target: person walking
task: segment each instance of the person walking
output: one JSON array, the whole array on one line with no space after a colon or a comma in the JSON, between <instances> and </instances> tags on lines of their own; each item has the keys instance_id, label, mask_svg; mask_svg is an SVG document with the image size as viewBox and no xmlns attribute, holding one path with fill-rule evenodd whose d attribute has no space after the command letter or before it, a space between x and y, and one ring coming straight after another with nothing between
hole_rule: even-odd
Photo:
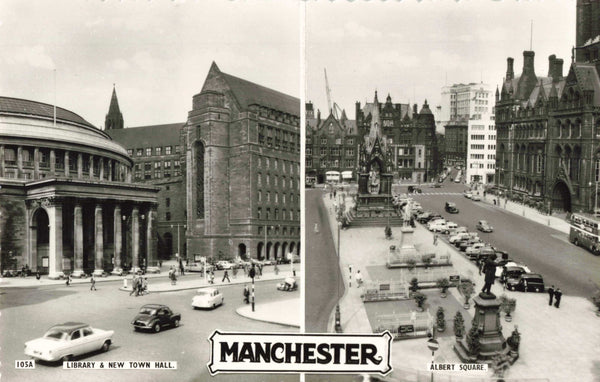
<instances>
[{"instance_id":1,"label":"person walking","mask_svg":"<svg viewBox=\"0 0 600 382\"><path fill-rule=\"evenodd\" d=\"M551 306L553 302L553 298L555 294L554 285L552 285L549 289L548 287L549 301L549 305Z\"/></svg>"},{"instance_id":2,"label":"person walking","mask_svg":"<svg viewBox=\"0 0 600 382\"><path fill-rule=\"evenodd\" d=\"M70 286L72 280L71 279L70 273L68 276L67 274L66 281L66 286Z\"/></svg>"},{"instance_id":3,"label":"person walking","mask_svg":"<svg viewBox=\"0 0 600 382\"><path fill-rule=\"evenodd\" d=\"M183 276L184 276L184 267L182 259L179 260L180 275Z\"/></svg>"},{"instance_id":4,"label":"person walking","mask_svg":"<svg viewBox=\"0 0 600 382\"><path fill-rule=\"evenodd\" d=\"M138 279L137 275L133 275L133 280L131 280L131 292L129 292L129 294L130 296L135 293L136 293L137 289ZM170 272L169 274L169 278L171 276Z\"/></svg>"},{"instance_id":5,"label":"person walking","mask_svg":"<svg viewBox=\"0 0 600 382\"><path fill-rule=\"evenodd\" d=\"M279 272L279 269L277 264L275 264L273 270L274 270L274 274L277 276Z\"/></svg>"},{"instance_id":6,"label":"person walking","mask_svg":"<svg viewBox=\"0 0 600 382\"><path fill-rule=\"evenodd\" d=\"M435 233L433 239L433 243L436 247L437 245L438 237L437 233Z\"/></svg>"},{"instance_id":7,"label":"person walking","mask_svg":"<svg viewBox=\"0 0 600 382\"><path fill-rule=\"evenodd\" d=\"M562 294L562 293L560 289L561 288L557 288L555 292L554 291L555 302L554 306L557 308L559 308L561 300Z\"/></svg>"},{"instance_id":8,"label":"person walking","mask_svg":"<svg viewBox=\"0 0 600 382\"><path fill-rule=\"evenodd\" d=\"M210 284L214 284L214 280L215 276L214 271L211 271L210 274L209 278L209 282Z\"/></svg>"},{"instance_id":9,"label":"person walking","mask_svg":"<svg viewBox=\"0 0 600 382\"><path fill-rule=\"evenodd\" d=\"M361 286L362 282L362 273L361 275L360 270L357 270L355 278L357 282L357 288Z\"/></svg>"},{"instance_id":10,"label":"person walking","mask_svg":"<svg viewBox=\"0 0 600 382\"><path fill-rule=\"evenodd\" d=\"M247 304L249 304L249 296L250 294L249 289L247 285L246 286L245 284L243 293L244 297L244 302Z\"/></svg>"},{"instance_id":11,"label":"person walking","mask_svg":"<svg viewBox=\"0 0 600 382\"><path fill-rule=\"evenodd\" d=\"M231 282L228 274L228 270L224 270L224 273L222 281L223 283L225 280L226 278L229 283Z\"/></svg>"},{"instance_id":12,"label":"person walking","mask_svg":"<svg viewBox=\"0 0 600 382\"><path fill-rule=\"evenodd\" d=\"M141 284L141 289L140 294L144 295L149 293L148 290L148 282L147 277L144 277Z\"/></svg>"},{"instance_id":13,"label":"person walking","mask_svg":"<svg viewBox=\"0 0 600 382\"><path fill-rule=\"evenodd\" d=\"M41 276L39 272L38 270L36 273L36 278L39 282L41 278Z\"/></svg>"},{"instance_id":14,"label":"person walking","mask_svg":"<svg viewBox=\"0 0 600 382\"><path fill-rule=\"evenodd\" d=\"M90 291L92 290L96 291L97 290L95 286L96 282L94 275L92 273L90 281L91 283Z\"/></svg>"}]
</instances>

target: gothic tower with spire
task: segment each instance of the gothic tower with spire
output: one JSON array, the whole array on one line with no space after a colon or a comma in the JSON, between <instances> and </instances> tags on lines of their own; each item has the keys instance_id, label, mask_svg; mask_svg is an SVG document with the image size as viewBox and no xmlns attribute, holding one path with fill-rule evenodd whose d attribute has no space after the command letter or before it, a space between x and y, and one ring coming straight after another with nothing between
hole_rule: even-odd
<instances>
[{"instance_id":1,"label":"gothic tower with spire","mask_svg":"<svg viewBox=\"0 0 600 382\"><path fill-rule=\"evenodd\" d=\"M113 90L110 104L108 113L105 118L105 130L122 129L124 128L124 122L122 114L119 107L116 91L114 84L113 85Z\"/></svg>"}]
</instances>

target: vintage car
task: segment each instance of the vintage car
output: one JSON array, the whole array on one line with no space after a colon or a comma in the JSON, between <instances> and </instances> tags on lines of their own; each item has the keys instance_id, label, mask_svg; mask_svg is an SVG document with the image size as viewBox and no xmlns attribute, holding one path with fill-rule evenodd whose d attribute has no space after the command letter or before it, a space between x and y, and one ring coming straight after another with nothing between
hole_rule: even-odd
<instances>
[{"instance_id":1,"label":"vintage car","mask_svg":"<svg viewBox=\"0 0 600 382\"><path fill-rule=\"evenodd\" d=\"M224 301L224 297L217 288L201 288L197 290L197 295L194 296L191 304L194 309L199 308L215 308L220 305L222 305Z\"/></svg>"},{"instance_id":2,"label":"vintage car","mask_svg":"<svg viewBox=\"0 0 600 382\"><path fill-rule=\"evenodd\" d=\"M476 227L479 231L486 232L493 232L493 227L485 220L480 220L476 225Z\"/></svg>"},{"instance_id":3,"label":"vintage car","mask_svg":"<svg viewBox=\"0 0 600 382\"><path fill-rule=\"evenodd\" d=\"M132 323L134 330L152 330L159 333L161 329L166 326L178 327L181 319L181 314L177 313L173 313L169 307L161 304L148 304L141 307L140 310L133 320Z\"/></svg>"},{"instance_id":4,"label":"vintage car","mask_svg":"<svg viewBox=\"0 0 600 382\"><path fill-rule=\"evenodd\" d=\"M473 201L481 201L481 196L478 194L472 194L471 199Z\"/></svg>"},{"instance_id":5,"label":"vintage car","mask_svg":"<svg viewBox=\"0 0 600 382\"><path fill-rule=\"evenodd\" d=\"M25 355L41 360L52 362L61 360L68 361L74 357L99 350L104 351L108 351L112 342L113 330L103 330L91 327L88 324L76 322L68 322L51 327L43 337L26 342L24 351Z\"/></svg>"},{"instance_id":6,"label":"vintage car","mask_svg":"<svg viewBox=\"0 0 600 382\"><path fill-rule=\"evenodd\" d=\"M282 282L277 285L277 289L283 291L293 291L297 289L297 284L294 278L292 277L286 277L283 282Z\"/></svg>"},{"instance_id":7,"label":"vintage car","mask_svg":"<svg viewBox=\"0 0 600 382\"><path fill-rule=\"evenodd\" d=\"M472 197L472 193L469 191L464 191L463 194L464 197L468 199L471 199Z\"/></svg>"},{"instance_id":8,"label":"vintage car","mask_svg":"<svg viewBox=\"0 0 600 382\"><path fill-rule=\"evenodd\" d=\"M232 269L233 265L231 262L225 260L221 260L216 263L216 266L217 270L228 270Z\"/></svg>"},{"instance_id":9,"label":"vintage car","mask_svg":"<svg viewBox=\"0 0 600 382\"><path fill-rule=\"evenodd\" d=\"M459 209L457 208L455 203L450 202L446 202L445 207L445 211L449 213L459 213Z\"/></svg>"},{"instance_id":10,"label":"vintage car","mask_svg":"<svg viewBox=\"0 0 600 382\"><path fill-rule=\"evenodd\" d=\"M506 285L507 289L512 291L535 292L544 292L545 288L543 278L540 274L527 273L523 273L516 279L511 278L507 280Z\"/></svg>"},{"instance_id":11,"label":"vintage car","mask_svg":"<svg viewBox=\"0 0 600 382\"><path fill-rule=\"evenodd\" d=\"M521 273L531 273L531 270L526 265L514 262L515 261L510 261L506 262L502 261L497 263L496 274L495 274L497 278L500 278L505 266L507 270L507 278L511 278L511 277L516 279Z\"/></svg>"}]
</instances>

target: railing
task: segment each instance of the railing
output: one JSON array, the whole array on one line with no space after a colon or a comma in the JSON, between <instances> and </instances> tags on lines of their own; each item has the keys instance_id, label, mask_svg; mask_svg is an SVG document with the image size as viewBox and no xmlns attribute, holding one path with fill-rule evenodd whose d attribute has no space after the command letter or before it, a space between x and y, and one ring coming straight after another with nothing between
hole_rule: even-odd
<instances>
[{"instance_id":1,"label":"railing","mask_svg":"<svg viewBox=\"0 0 600 382\"><path fill-rule=\"evenodd\" d=\"M424 337L433 332L433 319L428 310L424 312L398 313L377 316L377 325L373 331L377 333L383 332L387 330L392 334L394 340Z\"/></svg>"},{"instance_id":2,"label":"railing","mask_svg":"<svg viewBox=\"0 0 600 382\"><path fill-rule=\"evenodd\" d=\"M408 299L410 294L409 285L405 282L400 282L395 280L385 281L375 280L377 281L366 281L364 284L364 292L362 296L363 302L382 301L393 300Z\"/></svg>"},{"instance_id":3,"label":"railing","mask_svg":"<svg viewBox=\"0 0 600 382\"><path fill-rule=\"evenodd\" d=\"M416 268L411 271L411 270L404 268L400 268L400 278L401 282L410 282L410 279L417 278L419 284L426 283L436 283L439 279L443 278L448 279L452 276L458 275L458 272L452 268L448 267L444 267L440 268L432 268L428 269Z\"/></svg>"}]
</instances>

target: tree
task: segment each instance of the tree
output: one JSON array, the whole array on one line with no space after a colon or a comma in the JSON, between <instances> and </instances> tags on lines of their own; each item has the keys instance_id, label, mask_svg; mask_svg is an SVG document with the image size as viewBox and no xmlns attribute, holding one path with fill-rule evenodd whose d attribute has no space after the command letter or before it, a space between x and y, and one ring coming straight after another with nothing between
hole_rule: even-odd
<instances>
[{"instance_id":1,"label":"tree","mask_svg":"<svg viewBox=\"0 0 600 382\"><path fill-rule=\"evenodd\" d=\"M423 259L422 261L425 265L425 269L428 269L432 262L432 257L428 257L430 256L426 257L423 257Z\"/></svg>"},{"instance_id":2,"label":"tree","mask_svg":"<svg viewBox=\"0 0 600 382\"><path fill-rule=\"evenodd\" d=\"M507 297L507 296L503 294L500 298L501 302L500 309L506 314L505 319L506 321L510 322L512 319L511 314L516 308L516 299Z\"/></svg>"},{"instance_id":3,"label":"tree","mask_svg":"<svg viewBox=\"0 0 600 382\"><path fill-rule=\"evenodd\" d=\"M467 309L469 308L469 300L473 293L474 293L474 289L473 284L469 281L465 282L460 283L460 290L461 294L465 297L465 301L464 308Z\"/></svg>"},{"instance_id":4,"label":"tree","mask_svg":"<svg viewBox=\"0 0 600 382\"><path fill-rule=\"evenodd\" d=\"M416 266L416 260L412 258L411 258L406 261L406 263L408 268L411 273Z\"/></svg>"},{"instance_id":5,"label":"tree","mask_svg":"<svg viewBox=\"0 0 600 382\"><path fill-rule=\"evenodd\" d=\"M440 306L437 311L436 314L436 321L437 329L440 333L444 331L446 327L444 310L442 306Z\"/></svg>"},{"instance_id":6,"label":"tree","mask_svg":"<svg viewBox=\"0 0 600 382\"><path fill-rule=\"evenodd\" d=\"M416 292L418 289L418 280L415 276L415 278L412 278L410 282L410 286L409 288L412 292Z\"/></svg>"},{"instance_id":7,"label":"tree","mask_svg":"<svg viewBox=\"0 0 600 382\"><path fill-rule=\"evenodd\" d=\"M465 330L464 320L461 312L459 311L458 310L454 318L454 331L455 335L457 338L461 338L464 336Z\"/></svg>"},{"instance_id":8,"label":"tree","mask_svg":"<svg viewBox=\"0 0 600 382\"><path fill-rule=\"evenodd\" d=\"M445 298L446 297L446 293L449 287L450 287L450 283L448 279L446 278L441 278L437 280L436 284L437 288L441 289L441 297Z\"/></svg>"},{"instance_id":9,"label":"tree","mask_svg":"<svg viewBox=\"0 0 600 382\"><path fill-rule=\"evenodd\" d=\"M422 293L418 292L416 292L415 294L414 292L413 298L415 301L417 305L417 306L421 312L424 311L423 305L427 299L427 296Z\"/></svg>"},{"instance_id":10,"label":"tree","mask_svg":"<svg viewBox=\"0 0 600 382\"><path fill-rule=\"evenodd\" d=\"M479 353L481 349L481 345L479 341L479 337L480 335L479 329L474 325L472 325L470 330L467 336L467 344L469 351L471 355L475 356L479 355Z\"/></svg>"}]
</instances>

